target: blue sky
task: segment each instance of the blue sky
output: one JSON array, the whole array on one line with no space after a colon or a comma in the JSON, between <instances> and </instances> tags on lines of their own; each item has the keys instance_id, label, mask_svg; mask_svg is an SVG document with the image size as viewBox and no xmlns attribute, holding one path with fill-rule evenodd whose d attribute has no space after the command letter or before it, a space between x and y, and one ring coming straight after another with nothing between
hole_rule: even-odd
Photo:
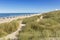
<instances>
[{"instance_id":1,"label":"blue sky","mask_svg":"<svg viewBox=\"0 0 60 40\"><path fill-rule=\"evenodd\" d=\"M60 0L0 0L0 13L38 13L51 11L56 9L60 9Z\"/></svg>"}]
</instances>

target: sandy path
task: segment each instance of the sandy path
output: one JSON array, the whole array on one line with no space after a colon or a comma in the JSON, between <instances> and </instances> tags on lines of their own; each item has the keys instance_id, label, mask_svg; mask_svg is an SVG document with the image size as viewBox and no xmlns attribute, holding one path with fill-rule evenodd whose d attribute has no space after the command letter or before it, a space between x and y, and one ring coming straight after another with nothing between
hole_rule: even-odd
<instances>
[{"instance_id":1,"label":"sandy path","mask_svg":"<svg viewBox=\"0 0 60 40\"><path fill-rule=\"evenodd\" d=\"M23 25L24 26L26 25L22 24L21 25L22 21L20 21L19 26L19 28L14 32L10 34L9 34L6 36L2 38L0 38L0 40L8 39L8 38L13 39L18 38L16 36L21 29ZM3 39L3 38L4 38L5 39Z\"/></svg>"},{"instance_id":2,"label":"sandy path","mask_svg":"<svg viewBox=\"0 0 60 40\"><path fill-rule=\"evenodd\" d=\"M7 40L8 38L13 39L17 38L16 35L17 35L19 31L21 31L22 26L25 26L25 24L22 24L22 19L19 24L19 25L18 29L14 32L10 34L7 35L7 36L0 38L0 40L5 40L3 39ZM1 21L0 23L10 22L11 21L17 19L16 18L12 19L11 20L9 19L3 20L3 22ZM27 17L29 17L36 16L34 15L30 16ZM18 18L20 18L19 16ZM26 18L25 16L24 18Z\"/></svg>"}]
</instances>

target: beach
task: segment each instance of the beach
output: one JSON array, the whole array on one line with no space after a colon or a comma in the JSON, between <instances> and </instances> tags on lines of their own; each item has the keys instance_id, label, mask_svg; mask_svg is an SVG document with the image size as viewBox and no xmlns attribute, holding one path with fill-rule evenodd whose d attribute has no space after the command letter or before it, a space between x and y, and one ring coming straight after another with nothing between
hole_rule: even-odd
<instances>
[{"instance_id":1,"label":"beach","mask_svg":"<svg viewBox=\"0 0 60 40\"><path fill-rule=\"evenodd\" d=\"M5 17L0 17L0 24L3 23L7 22L11 22L13 20L19 19L20 18L21 19L34 16L37 15L41 15L39 14L32 14L34 15L29 15L21 16L17 16Z\"/></svg>"}]
</instances>

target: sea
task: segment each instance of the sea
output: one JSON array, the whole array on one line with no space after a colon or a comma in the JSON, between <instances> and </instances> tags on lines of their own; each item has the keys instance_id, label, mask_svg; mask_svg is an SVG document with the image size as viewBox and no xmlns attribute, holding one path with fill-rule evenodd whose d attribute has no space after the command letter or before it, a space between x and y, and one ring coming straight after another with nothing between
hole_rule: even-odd
<instances>
[{"instance_id":1,"label":"sea","mask_svg":"<svg viewBox=\"0 0 60 40\"><path fill-rule=\"evenodd\" d=\"M38 13L0 13L0 17L6 17L17 16L24 16L36 14Z\"/></svg>"}]
</instances>

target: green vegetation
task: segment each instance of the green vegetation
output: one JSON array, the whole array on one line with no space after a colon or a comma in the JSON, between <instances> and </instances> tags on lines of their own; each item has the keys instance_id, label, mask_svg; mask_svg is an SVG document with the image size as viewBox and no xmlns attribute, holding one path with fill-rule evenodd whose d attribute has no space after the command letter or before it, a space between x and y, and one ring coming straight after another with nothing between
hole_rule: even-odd
<instances>
[{"instance_id":1,"label":"green vegetation","mask_svg":"<svg viewBox=\"0 0 60 40\"><path fill-rule=\"evenodd\" d=\"M40 18L41 15L37 16L35 16L23 19L22 25L23 24L25 24L30 22L34 22L39 18Z\"/></svg>"},{"instance_id":2,"label":"green vegetation","mask_svg":"<svg viewBox=\"0 0 60 40\"><path fill-rule=\"evenodd\" d=\"M40 15L28 18L24 19L22 23L25 24L27 25L21 29L23 29L20 33L19 31L18 40L42 40L40 39L47 40L44 38L55 37L60 37L60 11L58 10L59 11L54 11L46 13L41 14L41 15ZM38 22L36 22L37 18L38 20L42 14L43 17L43 19L42 19Z\"/></svg>"},{"instance_id":3,"label":"green vegetation","mask_svg":"<svg viewBox=\"0 0 60 40\"><path fill-rule=\"evenodd\" d=\"M0 24L0 37L6 36L6 35L11 33L17 30L17 29L19 25L19 18L18 20L14 20L10 22Z\"/></svg>"}]
</instances>

